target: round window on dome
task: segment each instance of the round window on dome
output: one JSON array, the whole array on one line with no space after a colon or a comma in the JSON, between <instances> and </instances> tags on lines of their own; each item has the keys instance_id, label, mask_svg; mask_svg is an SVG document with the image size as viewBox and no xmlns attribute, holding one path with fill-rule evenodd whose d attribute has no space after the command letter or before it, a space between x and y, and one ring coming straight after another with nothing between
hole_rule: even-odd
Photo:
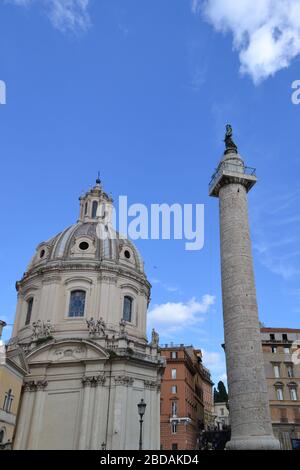
<instances>
[{"instance_id":1,"label":"round window on dome","mask_svg":"<svg viewBox=\"0 0 300 470\"><path fill-rule=\"evenodd\" d=\"M131 257L131 255L129 251L127 250L125 250L124 255L126 259L130 259Z\"/></svg>"},{"instance_id":2,"label":"round window on dome","mask_svg":"<svg viewBox=\"0 0 300 470\"><path fill-rule=\"evenodd\" d=\"M85 251L89 249L89 243L88 243L84 241L85 242L81 242L79 245L79 248L83 251Z\"/></svg>"},{"instance_id":3,"label":"round window on dome","mask_svg":"<svg viewBox=\"0 0 300 470\"><path fill-rule=\"evenodd\" d=\"M43 250L45 249L41 250L40 255L40 259L44 258L45 254L45 250Z\"/></svg>"}]
</instances>

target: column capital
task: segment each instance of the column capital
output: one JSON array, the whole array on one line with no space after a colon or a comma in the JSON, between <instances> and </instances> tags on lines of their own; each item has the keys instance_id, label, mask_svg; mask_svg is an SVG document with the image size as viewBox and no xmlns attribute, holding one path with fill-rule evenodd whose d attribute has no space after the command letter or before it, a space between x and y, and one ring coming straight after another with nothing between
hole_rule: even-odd
<instances>
[{"instance_id":1,"label":"column capital","mask_svg":"<svg viewBox=\"0 0 300 470\"><path fill-rule=\"evenodd\" d=\"M48 386L48 382L45 380L41 380L43 381L37 381L36 384L36 388L38 391L42 391L43 390Z\"/></svg>"},{"instance_id":2,"label":"column capital","mask_svg":"<svg viewBox=\"0 0 300 470\"><path fill-rule=\"evenodd\" d=\"M129 377L124 375L122 376L118 376L114 377L115 385L123 385L129 387L127 386L132 386L134 382L134 379L131 377Z\"/></svg>"}]
</instances>

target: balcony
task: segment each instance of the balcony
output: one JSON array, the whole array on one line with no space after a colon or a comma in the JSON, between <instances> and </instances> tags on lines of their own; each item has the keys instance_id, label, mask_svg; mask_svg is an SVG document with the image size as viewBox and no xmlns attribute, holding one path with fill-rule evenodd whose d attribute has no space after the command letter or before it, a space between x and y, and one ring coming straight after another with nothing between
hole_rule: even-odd
<instances>
[{"instance_id":1,"label":"balcony","mask_svg":"<svg viewBox=\"0 0 300 470\"><path fill-rule=\"evenodd\" d=\"M247 188L247 192L253 187L257 180L256 175L256 169L250 167L246 167L241 163L222 162L217 169L213 175L210 182L209 187L209 195L212 196L218 197L219 191L221 187L225 184L230 183L237 183L242 184Z\"/></svg>"}]
</instances>

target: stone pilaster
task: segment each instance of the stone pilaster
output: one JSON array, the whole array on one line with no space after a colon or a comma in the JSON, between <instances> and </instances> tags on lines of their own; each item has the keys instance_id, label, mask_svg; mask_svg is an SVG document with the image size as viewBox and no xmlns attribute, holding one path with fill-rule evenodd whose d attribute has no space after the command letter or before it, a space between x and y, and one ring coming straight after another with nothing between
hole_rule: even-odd
<instances>
[{"instance_id":1,"label":"stone pilaster","mask_svg":"<svg viewBox=\"0 0 300 470\"><path fill-rule=\"evenodd\" d=\"M25 382L23 386L21 404L18 419L18 424L15 437L13 446L14 450L22 450L26 449L26 444L29 431L30 424L31 402L34 397L31 392L35 390L35 386L33 381L29 382Z\"/></svg>"},{"instance_id":2,"label":"stone pilaster","mask_svg":"<svg viewBox=\"0 0 300 470\"><path fill-rule=\"evenodd\" d=\"M36 450L38 447L38 442L40 434L42 418L44 401L45 396L44 391L48 385L47 381L43 380L42 381L38 381L32 384L32 391L34 391L35 396L33 406L31 424L29 432L29 438L28 449L32 450Z\"/></svg>"},{"instance_id":3,"label":"stone pilaster","mask_svg":"<svg viewBox=\"0 0 300 470\"><path fill-rule=\"evenodd\" d=\"M91 388L93 380L93 377L83 377L82 381L83 387L82 411L81 420L80 432L79 439L79 450L86 450L89 441L88 430L88 425L90 402Z\"/></svg>"},{"instance_id":4,"label":"stone pilaster","mask_svg":"<svg viewBox=\"0 0 300 470\"><path fill-rule=\"evenodd\" d=\"M91 450L98 450L101 448L101 444L105 441L105 435L100 435L101 427L101 422L106 422L106 409L107 405L105 402L104 391L104 387L106 379L104 375L100 375L95 378L95 387L96 385L95 393L93 413L93 419L91 441Z\"/></svg>"}]
</instances>

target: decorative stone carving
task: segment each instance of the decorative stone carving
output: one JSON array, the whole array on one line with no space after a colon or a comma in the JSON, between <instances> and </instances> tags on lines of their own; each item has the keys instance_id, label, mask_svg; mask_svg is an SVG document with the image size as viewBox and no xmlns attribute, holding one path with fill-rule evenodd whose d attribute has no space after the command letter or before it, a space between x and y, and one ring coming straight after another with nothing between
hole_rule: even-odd
<instances>
[{"instance_id":1,"label":"decorative stone carving","mask_svg":"<svg viewBox=\"0 0 300 470\"><path fill-rule=\"evenodd\" d=\"M144 385L146 389L151 389L149 390L153 389L152 390L157 388L158 384L158 382L156 381L148 380L144 380Z\"/></svg>"},{"instance_id":2,"label":"decorative stone carving","mask_svg":"<svg viewBox=\"0 0 300 470\"><path fill-rule=\"evenodd\" d=\"M39 381L28 381L23 384L23 388L24 392L32 392L44 390L47 387L48 383L46 380L43 380Z\"/></svg>"},{"instance_id":3,"label":"decorative stone carving","mask_svg":"<svg viewBox=\"0 0 300 470\"><path fill-rule=\"evenodd\" d=\"M106 325L102 317L98 320L97 321L92 317L91 319L86 321L90 336L94 336L105 337L106 335Z\"/></svg>"},{"instance_id":4,"label":"decorative stone carving","mask_svg":"<svg viewBox=\"0 0 300 470\"><path fill-rule=\"evenodd\" d=\"M82 379L82 383L84 387L88 387L87 386L91 387L102 386L105 384L106 378L104 374L96 376L84 376Z\"/></svg>"},{"instance_id":5,"label":"decorative stone carving","mask_svg":"<svg viewBox=\"0 0 300 470\"><path fill-rule=\"evenodd\" d=\"M118 385L123 385L129 387L127 386L132 386L134 382L134 379L132 377L124 376L116 376L115 378L114 376L115 384Z\"/></svg>"},{"instance_id":6,"label":"decorative stone carving","mask_svg":"<svg viewBox=\"0 0 300 470\"><path fill-rule=\"evenodd\" d=\"M156 347L157 348L159 344L159 335L155 330L153 327L152 332L152 336L151 343L152 347Z\"/></svg>"},{"instance_id":7,"label":"decorative stone carving","mask_svg":"<svg viewBox=\"0 0 300 470\"><path fill-rule=\"evenodd\" d=\"M102 375L98 375L100 376L95 377L96 383L96 385L101 386L103 386L105 384L106 378L104 375L104 374Z\"/></svg>"},{"instance_id":8,"label":"decorative stone carving","mask_svg":"<svg viewBox=\"0 0 300 470\"><path fill-rule=\"evenodd\" d=\"M37 321L32 324L33 332L33 340L45 339L51 337L54 330L54 329L49 319L46 323L40 320Z\"/></svg>"},{"instance_id":9,"label":"decorative stone carving","mask_svg":"<svg viewBox=\"0 0 300 470\"><path fill-rule=\"evenodd\" d=\"M125 336L126 334L126 323L124 319L122 319L119 324L120 329L119 330L121 336Z\"/></svg>"},{"instance_id":10,"label":"decorative stone carving","mask_svg":"<svg viewBox=\"0 0 300 470\"><path fill-rule=\"evenodd\" d=\"M77 347L73 347L59 348L55 350L53 354L55 358L55 360L63 361L72 359L77 360L83 358L85 355L86 351L84 347L79 346Z\"/></svg>"},{"instance_id":11,"label":"decorative stone carving","mask_svg":"<svg viewBox=\"0 0 300 470\"><path fill-rule=\"evenodd\" d=\"M43 390L47 387L48 383L46 380L42 380L44 381L37 381L36 384L36 389L39 390Z\"/></svg>"},{"instance_id":12,"label":"decorative stone carving","mask_svg":"<svg viewBox=\"0 0 300 470\"><path fill-rule=\"evenodd\" d=\"M30 392L35 390L35 382L33 381L28 381L23 384L23 391L26 392Z\"/></svg>"},{"instance_id":13,"label":"decorative stone carving","mask_svg":"<svg viewBox=\"0 0 300 470\"><path fill-rule=\"evenodd\" d=\"M82 383L84 387L91 386L92 381L92 377L83 376L85 377L82 378Z\"/></svg>"}]
</instances>

